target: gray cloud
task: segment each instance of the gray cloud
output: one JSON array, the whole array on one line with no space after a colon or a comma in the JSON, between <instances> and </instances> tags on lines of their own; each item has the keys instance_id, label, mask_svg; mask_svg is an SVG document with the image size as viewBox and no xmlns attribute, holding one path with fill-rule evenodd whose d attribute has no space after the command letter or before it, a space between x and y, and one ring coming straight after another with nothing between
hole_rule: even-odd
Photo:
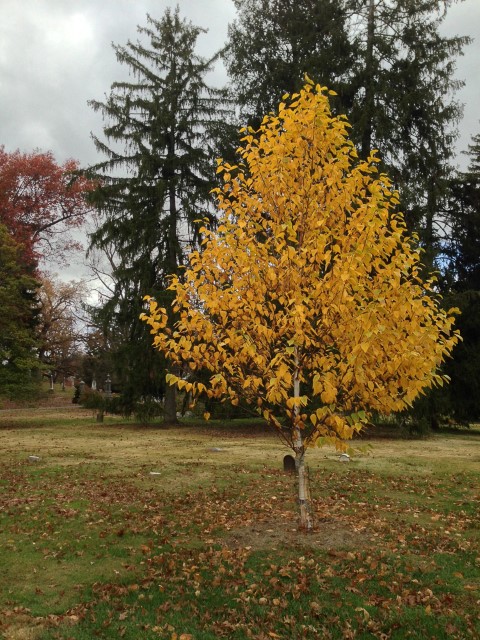
<instances>
[{"instance_id":1,"label":"gray cloud","mask_svg":"<svg viewBox=\"0 0 480 640\"><path fill-rule=\"evenodd\" d=\"M166 0L0 0L0 142L9 151L15 150L30 151L34 149L51 150L59 162L75 157L85 166L99 160L89 133L102 134L102 119L86 104L89 99L102 99L114 81L121 79L124 71L116 59L110 43L122 44L137 38L136 25L145 25L147 13L159 19L167 6L175 6L177 2ZM222 47L226 39L228 23L233 20L235 13L232 0L179 0L180 11L195 24L209 29L208 33L199 39L199 53L207 57ZM476 39L457 63L457 78L466 80L466 85L455 97L465 105L465 114L460 126L458 150L465 150L472 136L480 131L478 105L480 101L480 84L478 80L480 53L480 39ZM469 35L475 38L480 35L480 0L466 0L451 6L443 31L447 35ZM63 277L79 277L82 267L73 265ZM214 80L220 84L226 79L220 67ZM463 168L467 159L459 154L458 161Z\"/></svg>"},{"instance_id":2,"label":"gray cloud","mask_svg":"<svg viewBox=\"0 0 480 640\"><path fill-rule=\"evenodd\" d=\"M146 0L141 2L126 0L38 0L32 2L13 0L2 0L0 7L0 141L10 152L17 148L27 151L37 148L53 151L59 162L73 156L83 164L93 163L98 159L89 132L101 133L102 123L100 115L94 113L86 102L91 99L101 99L109 90L111 84L122 77L124 71L116 59L110 43L122 44L137 39L136 25L145 25L147 13L160 18L165 8L172 4L165 0ZM228 0L184 0L179 3L182 14L194 23L209 29L208 34L199 38L199 52L207 57L223 46L227 33L227 25L234 15L233 4Z\"/></svg>"},{"instance_id":3,"label":"gray cloud","mask_svg":"<svg viewBox=\"0 0 480 640\"><path fill-rule=\"evenodd\" d=\"M9 151L18 148L27 151L37 148L53 151L60 162L71 156L87 165L98 159L89 132L101 133L102 121L87 105L89 98L101 99L109 90L111 83L121 77L124 71L116 60L111 46L112 42L122 44L137 38L136 25L146 23L146 13L159 18L166 7L176 4L165 0L2 0L0 7L0 141ZM223 46L227 35L227 26L235 14L232 0L179 0L180 10L196 24L208 28L208 34L199 38L199 52L208 56ZM471 137L480 130L478 108L480 97L480 84L477 79L480 55L480 44L477 39L457 62L457 77L466 80L466 86L456 96L465 106L465 115L460 127L459 150L465 149ZM478 36L480 31L480 0L466 0L450 7L444 31L448 35L456 34ZM218 69L217 82L224 80L223 69Z\"/></svg>"},{"instance_id":4,"label":"gray cloud","mask_svg":"<svg viewBox=\"0 0 480 640\"><path fill-rule=\"evenodd\" d=\"M443 26L442 33L449 36L469 36L473 38L473 43L465 47L464 55L458 58L456 66L456 77L460 80L465 81L465 86L459 90L455 97L464 107L464 115L459 127L459 137L457 143L457 161L460 168L464 169L469 161L460 152L466 150L472 136L480 132L480 114L478 106L480 102L480 84L479 80L480 66L480 0L465 0L454 4L448 10L447 18Z\"/></svg>"}]
</instances>

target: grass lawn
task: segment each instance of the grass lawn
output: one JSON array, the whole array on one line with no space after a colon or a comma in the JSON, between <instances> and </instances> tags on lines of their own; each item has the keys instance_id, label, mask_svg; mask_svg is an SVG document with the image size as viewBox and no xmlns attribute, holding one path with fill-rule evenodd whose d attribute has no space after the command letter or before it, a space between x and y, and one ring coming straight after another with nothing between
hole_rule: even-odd
<instances>
[{"instance_id":1,"label":"grass lawn","mask_svg":"<svg viewBox=\"0 0 480 640\"><path fill-rule=\"evenodd\" d=\"M341 463L332 449L317 449L307 453L316 529L309 535L298 532L294 478L282 471L282 457L288 452L274 436L247 423L185 425L175 428L141 427L110 418L98 425L90 412L67 406L55 409L0 411L0 637L10 640L166 639L170 640L340 638L480 638L480 552L478 544L480 430L417 440L369 439L370 448L358 453L350 463Z\"/></svg>"}]
</instances>

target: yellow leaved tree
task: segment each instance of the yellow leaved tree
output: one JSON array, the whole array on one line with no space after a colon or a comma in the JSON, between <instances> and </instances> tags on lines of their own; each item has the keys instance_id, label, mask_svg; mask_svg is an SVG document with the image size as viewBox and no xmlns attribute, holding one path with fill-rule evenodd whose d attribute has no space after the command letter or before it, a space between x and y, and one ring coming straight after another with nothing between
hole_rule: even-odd
<instances>
[{"instance_id":1,"label":"yellow leaved tree","mask_svg":"<svg viewBox=\"0 0 480 640\"><path fill-rule=\"evenodd\" d=\"M402 215L397 212L398 199L387 177L377 173L375 155L362 162L347 135L348 123L344 117L332 117L327 90L308 82L300 93L284 97L277 114L265 117L259 131L244 131L238 167L219 162L218 173L223 173L224 187L215 191L221 216L216 230L205 228L202 252L193 251L183 275L172 277L171 288L175 296L171 312L159 307L153 299L143 319L151 325L155 344L185 375L168 377L168 382L194 394L252 403L295 452L302 526L312 527L305 478L304 454L307 447L328 442L344 449L346 441L362 428L366 411L377 410L386 414L404 409L426 388L445 382L438 368L460 337L452 330L453 316L441 309L434 293L433 280L421 281L420 253L414 237L408 237ZM207 369L211 374L208 383L189 382L187 372ZM167 318L170 312L178 319L171 330Z\"/></svg>"}]
</instances>

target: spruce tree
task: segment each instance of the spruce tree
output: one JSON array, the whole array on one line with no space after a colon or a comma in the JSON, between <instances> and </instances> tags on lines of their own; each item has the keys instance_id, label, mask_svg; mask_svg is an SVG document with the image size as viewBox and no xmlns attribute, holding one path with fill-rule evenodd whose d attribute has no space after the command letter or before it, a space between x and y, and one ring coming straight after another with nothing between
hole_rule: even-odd
<instances>
[{"instance_id":1,"label":"spruce tree","mask_svg":"<svg viewBox=\"0 0 480 640\"><path fill-rule=\"evenodd\" d=\"M347 14L344 0L246 0L234 0L238 17L229 27L229 37L224 57L231 82L231 89L240 107L244 123L258 128L264 115L276 108L283 94L296 92L303 87L305 73L340 94L337 103L347 110L350 105L351 96L346 82L355 59L352 45L347 32Z\"/></svg>"},{"instance_id":2,"label":"spruce tree","mask_svg":"<svg viewBox=\"0 0 480 640\"><path fill-rule=\"evenodd\" d=\"M186 252L196 242L195 220L209 215L214 170L212 136L215 121L223 118L224 94L207 86L205 79L216 58L202 59L195 52L197 38L204 30L182 19L177 10L167 9L159 21L147 15L147 27L137 27L144 40L113 47L118 61L129 69L132 79L114 83L105 101L91 100L91 107L102 114L106 124L103 130L105 141L94 135L95 146L107 158L91 168L89 174L100 181L91 197L102 217L100 225L91 238L91 249L115 250L117 260L113 265L113 293L96 312L96 322L103 327L113 345L117 379L120 383L124 399L130 407L140 400L164 398L165 421L176 421L175 398L170 387L164 388L165 366L151 348L150 336L138 319L143 307L143 296L148 294L167 301L168 276L178 273Z\"/></svg>"},{"instance_id":3,"label":"spruce tree","mask_svg":"<svg viewBox=\"0 0 480 640\"><path fill-rule=\"evenodd\" d=\"M16 242L5 225L0 224L0 396L11 398L26 398L37 390L39 378L34 372L38 373L41 367L38 357L38 346L36 338L36 331L38 308L37 291L39 284L33 277L34 269L24 263L25 247Z\"/></svg>"},{"instance_id":4,"label":"spruce tree","mask_svg":"<svg viewBox=\"0 0 480 640\"><path fill-rule=\"evenodd\" d=\"M452 304L460 308L461 312L457 322L463 340L454 350L454 359L448 363L446 371L451 378L451 384L448 389L449 408L456 418L463 420L480 420L480 133L473 137L466 153L470 159L467 170L456 175L450 182L450 196L447 209L449 234L444 245L444 258L447 265L442 282L446 304Z\"/></svg>"},{"instance_id":5,"label":"spruce tree","mask_svg":"<svg viewBox=\"0 0 480 640\"><path fill-rule=\"evenodd\" d=\"M346 113L352 126L352 138L365 159L374 148L379 151L382 167L392 178L401 195L401 206L411 230L419 232L429 263L433 262L441 241L438 231L438 215L447 187L456 125L462 109L452 96L462 83L454 79L455 59L470 40L464 37L444 37L439 31L452 0L303 0L294 3L286 0L235 0L239 18L230 26L227 53L227 66L233 90L253 126L259 121L252 117L269 110L283 92L296 92L304 73L338 93L335 110Z\"/></svg>"},{"instance_id":6,"label":"spruce tree","mask_svg":"<svg viewBox=\"0 0 480 640\"><path fill-rule=\"evenodd\" d=\"M468 168L466 174L467 177L472 177L478 181L480 178L480 133L472 137L472 141L467 150L466 155L470 156L470 160Z\"/></svg>"},{"instance_id":7,"label":"spruce tree","mask_svg":"<svg viewBox=\"0 0 480 640\"><path fill-rule=\"evenodd\" d=\"M472 291L480 291L480 133L472 137L472 142L464 153L470 157L470 161L466 171L462 172L458 171L449 182L449 195L445 210L445 215L447 223L443 247L444 276L441 281L444 293Z\"/></svg>"},{"instance_id":8,"label":"spruce tree","mask_svg":"<svg viewBox=\"0 0 480 640\"><path fill-rule=\"evenodd\" d=\"M466 172L458 172L449 180L447 197L443 212L445 227L439 253L439 261L442 267L439 277L438 285L444 299L445 308L456 307L461 310L456 322L463 340L454 348L452 359L445 364L445 373L451 378L451 383L446 387L429 394L419 406L420 410L428 411L430 416L448 415L453 417L458 421L477 421L480 417L480 134L473 137L466 153L471 158Z\"/></svg>"},{"instance_id":9,"label":"spruce tree","mask_svg":"<svg viewBox=\"0 0 480 640\"><path fill-rule=\"evenodd\" d=\"M348 0L353 11L352 33L359 56L352 78L355 91L355 99L350 117L353 125L353 136L365 158L374 148L379 150L383 165L400 190L402 205L409 227L419 233L430 264L434 262L441 244L439 212L447 192L457 123L461 115L461 106L453 98L455 91L464 84L454 78L455 60L470 39L466 37L445 37L440 34L440 29L452 0Z\"/></svg>"}]
</instances>

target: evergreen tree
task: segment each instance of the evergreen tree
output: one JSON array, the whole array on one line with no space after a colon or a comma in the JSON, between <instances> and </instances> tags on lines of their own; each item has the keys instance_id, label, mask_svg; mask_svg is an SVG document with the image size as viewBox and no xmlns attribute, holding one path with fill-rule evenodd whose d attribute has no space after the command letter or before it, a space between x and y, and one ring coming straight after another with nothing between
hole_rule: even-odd
<instances>
[{"instance_id":1,"label":"evergreen tree","mask_svg":"<svg viewBox=\"0 0 480 640\"><path fill-rule=\"evenodd\" d=\"M305 73L339 93L342 108L348 109L351 98L346 81L355 59L352 45L347 34L347 14L344 0L246 0L233 0L239 16L229 27L229 38L224 57L231 82L231 88L240 107L244 121L254 127L258 127L264 115L275 109L283 94L296 92L303 87Z\"/></svg>"},{"instance_id":2,"label":"evergreen tree","mask_svg":"<svg viewBox=\"0 0 480 640\"><path fill-rule=\"evenodd\" d=\"M470 156L470 162L466 174L467 177L472 177L478 180L480 179L480 133L472 137L472 143L468 147L466 155Z\"/></svg>"},{"instance_id":3,"label":"evergreen tree","mask_svg":"<svg viewBox=\"0 0 480 640\"><path fill-rule=\"evenodd\" d=\"M443 284L445 291L446 303L460 307L461 313L457 322L463 339L453 352L454 358L447 366L447 372L451 378L451 384L449 388L449 407L456 417L463 420L480 420L480 133L473 137L466 153L471 158L466 172L458 174L450 183L449 214L449 237L444 251L448 264Z\"/></svg>"},{"instance_id":4,"label":"evergreen tree","mask_svg":"<svg viewBox=\"0 0 480 640\"><path fill-rule=\"evenodd\" d=\"M455 304L461 312L456 322L456 326L461 334L462 340L455 348L452 353L452 359L445 365L445 372L452 380L445 390L446 399L442 397L441 407L447 407L447 411L460 421L467 421L478 422L480 418L480 290L466 290L445 297L445 304Z\"/></svg>"},{"instance_id":5,"label":"evergreen tree","mask_svg":"<svg viewBox=\"0 0 480 640\"><path fill-rule=\"evenodd\" d=\"M449 182L449 195L445 210L445 216L448 223L443 244L443 261L445 265L442 283L444 293L468 291L480 291L480 134L472 137L472 142L465 153L471 158L466 172L458 172Z\"/></svg>"},{"instance_id":6,"label":"evergreen tree","mask_svg":"<svg viewBox=\"0 0 480 640\"><path fill-rule=\"evenodd\" d=\"M427 254L426 260L432 264L439 250L443 235L439 230L442 225L439 215L447 190L457 122L461 114L461 107L451 96L463 83L454 79L455 59L470 40L465 37L443 37L439 31L452 0L348 0L353 10L352 33L359 56L352 78L355 96L352 112L353 136L365 158L374 149L378 149L384 166L400 191L403 210L410 228L418 231Z\"/></svg>"},{"instance_id":7,"label":"evergreen tree","mask_svg":"<svg viewBox=\"0 0 480 640\"><path fill-rule=\"evenodd\" d=\"M37 345L35 335L37 308L36 291L39 283L32 276L33 268L25 267L24 262L25 247L15 241L5 226L0 223L0 395L12 398L25 397L31 394L39 378L33 375L34 370L38 370L40 365L37 355Z\"/></svg>"},{"instance_id":8,"label":"evergreen tree","mask_svg":"<svg viewBox=\"0 0 480 640\"><path fill-rule=\"evenodd\" d=\"M456 291L480 290L480 170L472 170L473 165L470 165L468 172L459 174L450 182L450 196L448 205L449 227L449 236L445 251L449 264L446 275L446 286Z\"/></svg>"},{"instance_id":9,"label":"evergreen tree","mask_svg":"<svg viewBox=\"0 0 480 640\"><path fill-rule=\"evenodd\" d=\"M464 37L443 37L438 31L452 0L303 0L294 3L287 0L235 0L239 18L230 26L226 58L233 89L242 108L254 126L259 122L252 117L268 111L283 93L297 91L304 73L340 93L335 108L346 113L352 126L352 137L365 159L374 148L379 150L383 169L391 176L401 195L401 205L410 228L419 232L424 246L428 252L427 261L432 263L440 242L438 211L447 188L456 124L462 109L450 96L462 84L453 78L455 59L469 39Z\"/></svg>"},{"instance_id":10,"label":"evergreen tree","mask_svg":"<svg viewBox=\"0 0 480 640\"><path fill-rule=\"evenodd\" d=\"M196 40L204 30L180 18L178 7L173 13L169 8L158 21L147 15L147 27L138 27L138 32L150 42L128 42L126 46L113 45L118 61L128 67L133 77L132 81L115 82L105 102L91 101L91 106L102 114L107 123L104 129L105 142L94 136L96 148L108 158L91 168L90 175L100 179L91 199L103 216L102 223L91 237L91 247L98 249L114 247L118 258L112 274L114 283L113 295L96 313L96 320L114 340L117 378L122 386L124 398L131 404L140 399L165 397L165 420L176 421L175 399L170 387L164 388L165 367L151 348L150 336L138 319L142 309L144 295L149 294L166 301L169 275L177 273L186 251L196 240L195 219L208 215L214 168L211 134L215 120L223 118L223 94L207 86L205 79L215 59L205 60L195 53Z\"/></svg>"}]
</instances>

